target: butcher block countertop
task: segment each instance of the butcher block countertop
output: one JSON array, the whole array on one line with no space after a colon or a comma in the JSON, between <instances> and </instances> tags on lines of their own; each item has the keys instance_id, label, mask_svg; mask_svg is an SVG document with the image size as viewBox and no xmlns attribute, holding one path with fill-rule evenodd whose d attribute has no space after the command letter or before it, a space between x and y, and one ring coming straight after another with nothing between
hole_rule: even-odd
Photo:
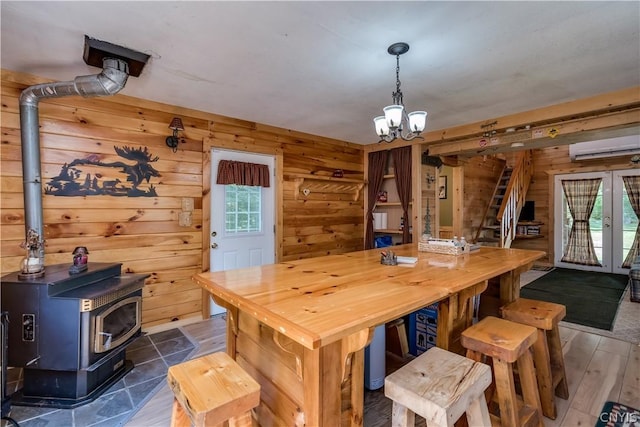
<instances>
[{"instance_id":1,"label":"butcher block countertop","mask_svg":"<svg viewBox=\"0 0 640 427\"><path fill-rule=\"evenodd\" d=\"M483 247L473 253L457 256L418 251L417 244L407 244L390 248L399 256L418 257L417 263L389 266L380 264L380 249L348 253L217 272L206 272L195 275L193 280L216 297L246 313L307 348L316 349L341 339L366 328L371 328L413 312L427 305L444 299L486 280L508 273L528 270L534 261L546 255L540 251Z\"/></svg>"}]
</instances>

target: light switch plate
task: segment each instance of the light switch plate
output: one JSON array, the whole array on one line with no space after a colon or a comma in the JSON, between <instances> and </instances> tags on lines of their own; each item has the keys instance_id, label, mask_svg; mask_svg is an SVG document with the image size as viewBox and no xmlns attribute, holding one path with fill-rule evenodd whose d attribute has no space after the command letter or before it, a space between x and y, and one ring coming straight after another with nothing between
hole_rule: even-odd
<instances>
[{"instance_id":1,"label":"light switch plate","mask_svg":"<svg viewBox=\"0 0 640 427\"><path fill-rule=\"evenodd\" d=\"M185 212L192 212L194 209L194 199L192 198L182 198L182 211Z\"/></svg>"},{"instance_id":2,"label":"light switch plate","mask_svg":"<svg viewBox=\"0 0 640 427\"><path fill-rule=\"evenodd\" d=\"M179 226L182 226L187 227L192 225L192 213L190 212L180 212L179 215Z\"/></svg>"}]
</instances>

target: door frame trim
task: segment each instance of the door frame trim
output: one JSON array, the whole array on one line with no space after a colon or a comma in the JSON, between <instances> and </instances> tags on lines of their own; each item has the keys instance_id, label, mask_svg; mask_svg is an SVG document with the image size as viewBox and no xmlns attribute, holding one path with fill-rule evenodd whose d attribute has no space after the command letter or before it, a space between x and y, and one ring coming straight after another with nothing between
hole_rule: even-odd
<instances>
[{"instance_id":1,"label":"door frame trim","mask_svg":"<svg viewBox=\"0 0 640 427\"><path fill-rule=\"evenodd\" d=\"M203 139L202 154L202 209L203 213L202 224L202 243L201 272L209 272L210 261L209 238L211 227L211 212L210 208L211 200L211 150L215 148L257 154L270 155L275 157L275 170L274 179L275 183L274 200L274 222L275 226L274 245L274 258L276 263L280 262L282 257L283 239L282 235L283 215L283 152L281 148L276 146L272 147L242 144L235 141L225 141L212 137ZM210 318L210 308L208 302L210 293L203 289L201 301L201 311L203 319Z\"/></svg>"}]
</instances>

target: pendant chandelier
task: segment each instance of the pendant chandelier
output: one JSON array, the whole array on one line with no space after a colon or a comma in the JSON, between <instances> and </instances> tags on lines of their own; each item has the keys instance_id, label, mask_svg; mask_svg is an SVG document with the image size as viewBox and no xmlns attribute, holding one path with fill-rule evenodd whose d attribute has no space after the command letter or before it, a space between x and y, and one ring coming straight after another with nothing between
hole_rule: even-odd
<instances>
[{"instance_id":1,"label":"pendant chandelier","mask_svg":"<svg viewBox=\"0 0 640 427\"><path fill-rule=\"evenodd\" d=\"M418 137L425 128L427 116L427 112L423 111L415 111L407 114L404 108L403 101L403 97L399 75L400 68L399 63L399 56L409 51L409 44L402 42L391 44L387 50L390 55L395 55L397 64L396 69L396 91L392 93L393 104L383 108L384 116L378 116L373 119L377 135L380 137L380 142L384 141L389 143L398 138L408 141Z\"/></svg>"}]
</instances>

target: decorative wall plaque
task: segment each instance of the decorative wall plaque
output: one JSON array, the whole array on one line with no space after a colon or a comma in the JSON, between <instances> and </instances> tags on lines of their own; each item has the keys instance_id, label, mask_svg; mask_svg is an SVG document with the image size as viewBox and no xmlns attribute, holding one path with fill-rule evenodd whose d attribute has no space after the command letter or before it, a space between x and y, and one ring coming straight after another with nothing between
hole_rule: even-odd
<instances>
[{"instance_id":1,"label":"decorative wall plaque","mask_svg":"<svg viewBox=\"0 0 640 427\"><path fill-rule=\"evenodd\" d=\"M45 188L45 194L60 196L84 196L103 195L133 197L158 197L155 186L150 181L155 177L161 177L160 173L150 164L159 160L158 156L153 157L147 147L141 148L120 147L114 146L114 150L124 161L105 162L101 161L99 156L91 155L83 159L77 159L63 165L59 174L48 182Z\"/></svg>"}]
</instances>

